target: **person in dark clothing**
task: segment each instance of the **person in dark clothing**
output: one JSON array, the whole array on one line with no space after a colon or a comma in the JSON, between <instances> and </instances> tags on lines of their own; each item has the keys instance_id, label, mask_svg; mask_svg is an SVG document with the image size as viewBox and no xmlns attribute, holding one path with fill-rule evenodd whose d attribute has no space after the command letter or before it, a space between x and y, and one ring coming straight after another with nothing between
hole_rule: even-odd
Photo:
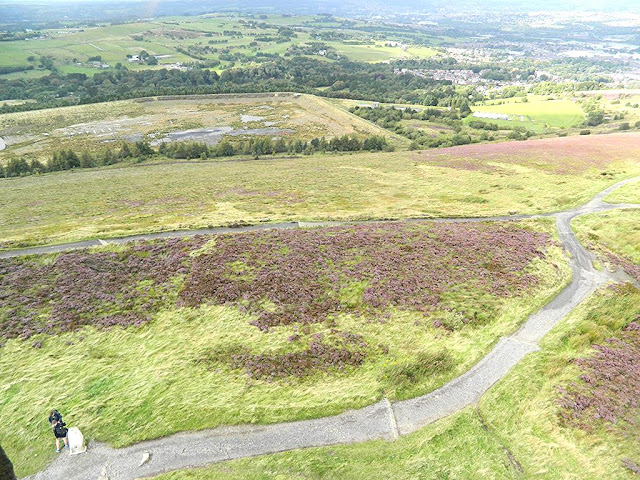
<instances>
[{"instance_id":1,"label":"person in dark clothing","mask_svg":"<svg viewBox=\"0 0 640 480\"><path fill-rule=\"evenodd\" d=\"M57 421L62 422L62 416L56 409L52 409L50 413L49 418L48 420L50 424L53 424L54 421Z\"/></svg>"},{"instance_id":2,"label":"person in dark clothing","mask_svg":"<svg viewBox=\"0 0 640 480\"><path fill-rule=\"evenodd\" d=\"M68 430L65 425L65 422L55 420L52 422L53 432L56 439L56 453L60 453L60 440L64 441L63 442L63 448L68 446L68 441L67 436Z\"/></svg>"},{"instance_id":3,"label":"person in dark clothing","mask_svg":"<svg viewBox=\"0 0 640 480\"><path fill-rule=\"evenodd\" d=\"M13 469L13 465L0 445L0 479L7 480L17 480Z\"/></svg>"}]
</instances>

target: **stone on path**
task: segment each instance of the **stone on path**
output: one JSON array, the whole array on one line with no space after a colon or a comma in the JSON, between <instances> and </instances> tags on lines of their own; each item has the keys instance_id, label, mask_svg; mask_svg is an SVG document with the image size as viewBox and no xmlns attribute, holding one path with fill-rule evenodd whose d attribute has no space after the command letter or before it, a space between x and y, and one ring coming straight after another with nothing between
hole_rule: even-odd
<instances>
[{"instance_id":1,"label":"stone on path","mask_svg":"<svg viewBox=\"0 0 640 480\"><path fill-rule=\"evenodd\" d=\"M145 452L142 454L142 458L139 464L139 466L141 466L148 462L150 459L151 455L149 452Z\"/></svg>"}]
</instances>

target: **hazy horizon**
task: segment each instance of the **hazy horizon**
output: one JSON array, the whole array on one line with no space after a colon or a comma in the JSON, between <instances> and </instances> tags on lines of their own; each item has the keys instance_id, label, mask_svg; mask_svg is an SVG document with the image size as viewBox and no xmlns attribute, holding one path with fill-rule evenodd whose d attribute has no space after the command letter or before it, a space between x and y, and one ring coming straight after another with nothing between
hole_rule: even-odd
<instances>
[{"instance_id":1,"label":"hazy horizon","mask_svg":"<svg viewBox=\"0 0 640 480\"><path fill-rule=\"evenodd\" d=\"M637 0L615 0L611 1L601 0L538 0L534 2L527 0L463 0L454 4L444 0L395 0L380 2L341 1L333 0L312 0L271 2L264 0L254 0L252 1L230 2L245 8L253 4L259 7L267 7L272 5L276 9L286 8L288 3L292 9L298 9L302 6L307 7L335 7L344 6L369 8L378 3L388 8L399 7L407 7L420 10L429 10L435 8L442 8L454 10L481 6L485 11L497 8L511 10L522 10L531 11L551 9L556 10L573 10L573 9L602 11L640 9ZM121 5L126 3L147 5L156 8L172 5L186 6L204 3L198 0L52 0L0 0L1 5L24 6L79 4L90 6L98 4ZM226 2L218 2L208 5L212 11L224 6Z\"/></svg>"}]
</instances>

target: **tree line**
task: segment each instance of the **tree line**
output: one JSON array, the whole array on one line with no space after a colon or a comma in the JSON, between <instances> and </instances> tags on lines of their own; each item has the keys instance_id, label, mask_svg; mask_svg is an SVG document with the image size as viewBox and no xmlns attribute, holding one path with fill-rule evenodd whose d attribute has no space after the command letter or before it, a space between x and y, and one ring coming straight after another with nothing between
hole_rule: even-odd
<instances>
[{"instance_id":1,"label":"tree line","mask_svg":"<svg viewBox=\"0 0 640 480\"><path fill-rule=\"evenodd\" d=\"M0 79L0 100L21 99L32 99L36 102L0 106L0 113L110 101L159 95L274 92L279 91L308 93L339 98L367 99L377 101L449 106L469 97L469 91L452 86L450 82L433 80L412 75L394 75L393 65L356 62L342 59L333 63L305 57L281 58L260 57L255 59L257 65L225 70L220 74L197 65L187 71L159 69L155 70L130 71L121 65L115 70L99 72L92 76L79 73L63 74L54 70L50 75L38 78L10 79Z\"/></svg>"},{"instance_id":2,"label":"tree line","mask_svg":"<svg viewBox=\"0 0 640 480\"><path fill-rule=\"evenodd\" d=\"M67 170L92 168L126 162L134 163L144 161L152 157L165 157L175 159L207 159L240 155L250 155L257 159L261 156L285 153L310 155L317 152L346 152L391 150L385 136L370 136L362 139L354 135L344 135L327 140L323 137L305 141L298 139L286 140L282 138L274 141L269 137L258 137L235 143L224 140L213 146L200 142L187 142L161 143L155 148L145 141L121 143L118 148L108 147L98 152L83 150L78 152L72 149L64 149L55 151L47 162L43 163L37 159L28 159L20 157L10 158L5 166L0 166L0 177L9 178Z\"/></svg>"}]
</instances>

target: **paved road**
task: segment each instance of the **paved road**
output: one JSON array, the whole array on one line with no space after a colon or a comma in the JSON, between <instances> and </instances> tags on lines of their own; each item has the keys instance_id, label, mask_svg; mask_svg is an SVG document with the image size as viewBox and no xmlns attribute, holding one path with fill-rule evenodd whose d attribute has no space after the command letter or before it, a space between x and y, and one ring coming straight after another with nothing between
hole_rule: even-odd
<instances>
[{"instance_id":1,"label":"paved road","mask_svg":"<svg viewBox=\"0 0 640 480\"><path fill-rule=\"evenodd\" d=\"M375 439L392 440L453 413L475 402L527 354L538 349L537 343L561 320L601 285L609 281L620 281L620 275L598 270L593 267L591 254L582 247L570 228L570 221L579 215L623 208L639 208L640 205L613 205L603 202L603 198L617 188L637 179L630 179L605 190L585 205L576 209L551 215L556 218L558 232L564 248L569 255L573 276L571 283L554 299L533 315L513 334L499 340L493 350L468 372L432 392L417 398L391 403L386 398L374 405L335 416L296 422L258 426L252 425L219 428L197 432L187 432L118 449L101 444L92 444L86 454L76 456L60 455L43 471L31 476L29 480L54 479L77 480L132 480L172 470L194 467L227 460L308 447L359 442ZM193 235L193 232L170 232L151 236L147 235L127 238L119 241ZM308 224L282 224L278 226L245 227L226 231L245 231L250 228L294 228ZM441 219L435 221L486 221L486 218L474 219ZM197 233L220 233L219 229L215 231L205 230ZM500 220L515 219L512 217L493 217ZM336 225L331 223L315 225Z\"/></svg>"}]
</instances>

